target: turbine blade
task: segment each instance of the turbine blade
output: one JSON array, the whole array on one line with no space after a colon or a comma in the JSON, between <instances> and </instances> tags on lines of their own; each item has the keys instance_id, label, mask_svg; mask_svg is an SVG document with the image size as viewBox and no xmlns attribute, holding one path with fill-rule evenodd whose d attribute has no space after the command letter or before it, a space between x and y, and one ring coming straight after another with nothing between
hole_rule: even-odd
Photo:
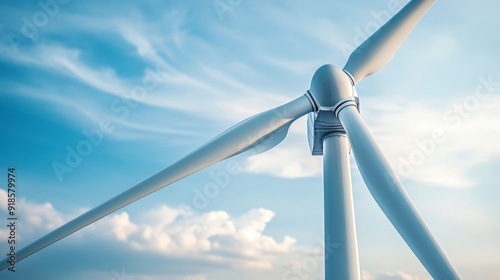
<instances>
[{"instance_id":1,"label":"turbine blade","mask_svg":"<svg viewBox=\"0 0 500 280\"><path fill-rule=\"evenodd\" d=\"M432 4L436 1L434 0L412 0L378 30L359 46L355 49L348 59L346 64L344 70L351 74L355 83L368 76L380 70L391 60L407 36Z\"/></svg>"},{"instance_id":2,"label":"turbine blade","mask_svg":"<svg viewBox=\"0 0 500 280\"><path fill-rule=\"evenodd\" d=\"M30 244L17 252L17 262L61 239L137 200L179 180L208 166L255 147L262 145L267 149L276 145L285 137L288 126L296 119L312 111L314 107L305 95L286 104L271 110L266 111L241 122L221 134L177 162L157 173L117 196L79 216ZM0 263L0 271L8 267L8 257Z\"/></svg>"},{"instance_id":3,"label":"turbine blade","mask_svg":"<svg viewBox=\"0 0 500 280\"><path fill-rule=\"evenodd\" d=\"M342 109L339 113L339 118L349 138L358 167L363 178L372 195L380 207L402 237L424 266L434 279L459 279L458 275L435 240L417 211L396 175L391 168L381 151L378 147L355 106L349 106Z\"/></svg>"}]
</instances>

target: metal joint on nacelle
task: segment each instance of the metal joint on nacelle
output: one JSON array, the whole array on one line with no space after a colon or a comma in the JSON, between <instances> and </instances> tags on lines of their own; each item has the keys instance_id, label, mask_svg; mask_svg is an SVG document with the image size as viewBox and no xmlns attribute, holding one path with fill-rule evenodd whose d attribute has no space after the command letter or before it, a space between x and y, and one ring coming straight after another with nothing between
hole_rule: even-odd
<instances>
[{"instance_id":1,"label":"metal joint on nacelle","mask_svg":"<svg viewBox=\"0 0 500 280\"><path fill-rule=\"evenodd\" d=\"M323 140L328 137L345 135L346 133L338 117L338 113L344 108L348 106L355 106L359 109L359 100L357 96L339 101L335 106L329 107L324 107L318 106L317 110L308 114L307 126L308 128L308 142L312 155L323 155ZM311 98L310 100L315 100Z\"/></svg>"},{"instance_id":2,"label":"metal joint on nacelle","mask_svg":"<svg viewBox=\"0 0 500 280\"><path fill-rule=\"evenodd\" d=\"M352 85L355 86L356 84L356 82L354 76L345 69L342 69L343 72L348 76L350 80Z\"/></svg>"}]
</instances>

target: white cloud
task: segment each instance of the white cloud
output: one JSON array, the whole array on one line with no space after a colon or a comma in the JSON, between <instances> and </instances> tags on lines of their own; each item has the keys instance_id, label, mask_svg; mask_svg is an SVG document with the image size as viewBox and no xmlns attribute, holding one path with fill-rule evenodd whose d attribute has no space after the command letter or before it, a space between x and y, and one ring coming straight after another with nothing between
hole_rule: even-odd
<instances>
[{"instance_id":1,"label":"white cloud","mask_svg":"<svg viewBox=\"0 0 500 280\"><path fill-rule=\"evenodd\" d=\"M199 274L198 275L184 276L176 278L178 280L205 280L207 279L205 275Z\"/></svg>"},{"instance_id":2,"label":"white cloud","mask_svg":"<svg viewBox=\"0 0 500 280\"><path fill-rule=\"evenodd\" d=\"M79 49L68 48L60 45L50 44L40 44L18 55L8 57L11 60L19 63L37 66L51 71L55 71L63 75L68 76L98 90L117 96L122 96L130 91L129 87L119 78L113 69L109 67L93 68L89 66L81 60L81 53ZM11 52L10 50L3 50L6 52L2 55L8 56Z\"/></svg>"},{"instance_id":3,"label":"white cloud","mask_svg":"<svg viewBox=\"0 0 500 280\"><path fill-rule=\"evenodd\" d=\"M15 213L17 218L18 229L23 228L17 231L17 239L24 241L35 236L40 233L48 232L63 224L66 219L65 219L64 215L54 208L51 203L43 203L41 204L28 201L26 199L17 197ZM4 215L8 215L7 208L7 191L0 189L0 210ZM4 228L0 229L1 241L8 236L7 232Z\"/></svg>"},{"instance_id":4,"label":"white cloud","mask_svg":"<svg viewBox=\"0 0 500 280\"><path fill-rule=\"evenodd\" d=\"M83 233L86 237L86 241L90 238L105 238L121 242L132 250L155 252L166 257L180 258L187 261L192 260L201 260L221 264L223 263L238 268L271 269L274 261L281 255L285 255L292 251L296 240L288 235L280 242L264 233L266 227L276 214L268 209L252 209L238 217L231 217L226 211L214 211L203 213L195 213L188 210L161 205L160 207L147 210L136 218L131 218L127 212L113 214L91 225ZM22 231L24 239L33 239L49 232L70 219L58 211L49 203L41 204L27 201L21 197L18 201L18 216L23 217ZM4 190L0 190L0 207L6 209L7 194ZM1 230L2 237L8 236L6 230Z\"/></svg>"},{"instance_id":5,"label":"white cloud","mask_svg":"<svg viewBox=\"0 0 500 280\"><path fill-rule=\"evenodd\" d=\"M415 276L413 276L407 273L401 271L393 272L381 271L375 276L368 272L363 270L362 272L361 270L361 279L364 280L427 280L431 278L423 278Z\"/></svg>"},{"instance_id":6,"label":"white cloud","mask_svg":"<svg viewBox=\"0 0 500 280\"><path fill-rule=\"evenodd\" d=\"M382 271L377 275L376 279L379 280L419 280L430 279L428 278L424 278L413 276L407 273L399 271L394 273L392 272Z\"/></svg>"},{"instance_id":7,"label":"white cloud","mask_svg":"<svg viewBox=\"0 0 500 280\"><path fill-rule=\"evenodd\" d=\"M500 147L498 143L500 139L500 131L495 123L500 117L498 109L500 99L492 95L488 100L479 100L477 108L468 111L464 109L466 113L463 117L453 111L456 105L463 106L463 101L474 95L468 94L463 99L455 100L450 100L448 104L441 107L430 107L407 100L398 101L399 104L377 106L375 110L367 111L363 115L381 148L386 155L391 165L401 177L433 186L457 188L474 186L476 183L471 176L472 172L482 164L492 161L500 157ZM438 130L443 132L442 141L433 140L433 133Z\"/></svg>"},{"instance_id":8,"label":"white cloud","mask_svg":"<svg viewBox=\"0 0 500 280\"><path fill-rule=\"evenodd\" d=\"M263 233L267 224L271 221L275 214L271 210L261 209L253 209L239 217L232 218L226 211L215 211L199 214L163 205L158 208L149 211L140 217L129 220L126 212L113 215L102 221L98 227L105 232L107 227L117 240L126 241L135 250L156 252L166 256L189 257L195 259L202 259L219 263L229 263L236 267L247 268L270 269L276 254L285 254L291 250L296 240L286 235L282 242L277 242L274 238L267 236Z\"/></svg>"},{"instance_id":9,"label":"white cloud","mask_svg":"<svg viewBox=\"0 0 500 280\"><path fill-rule=\"evenodd\" d=\"M276 147L263 153L248 158L244 166L245 170L252 173L263 174L271 174L278 177L289 178L312 177L322 175L322 157L312 156L307 142L307 137L306 116L292 124L286 139Z\"/></svg>"},{"instance_id":10,"label":"white cloud","mask_svg":"<svg viewBox=\"0 0 500 280\"><path fill-rule=\"evenodd\" d=\"M112 232L118 240L123 241L127 241L128 237L134 233L138 231L138 226L130 222L129 215L125 212L124 212L120 214L116 214L112 216L108 219L108 222L112 230Z\"/></svg>"},{"instance_id":11,"label":"white cloud","mask_svg":"<svg viewBox=\"0 0 500 280\"><path fill-rule=\"evenodd\" d=\"M361 280L375 280L375 279L369 272L362 270L361 273Z\"/></svg>"}]
</instances>

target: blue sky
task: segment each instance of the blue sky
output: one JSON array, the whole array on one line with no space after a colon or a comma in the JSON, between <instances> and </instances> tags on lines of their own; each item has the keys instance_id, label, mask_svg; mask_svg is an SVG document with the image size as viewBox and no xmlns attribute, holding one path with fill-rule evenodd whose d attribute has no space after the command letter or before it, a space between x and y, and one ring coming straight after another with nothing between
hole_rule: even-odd
<instances>
[{"instance_id":1,"label":"blue sky","mask_svg":"<svg viewBox=\"0 0 500 280\"><path fill-rule=\"evenodd\" d=\"M318 67L329 62L342 68L350 51L407 2L394 0L360 1L128 1L98 1L22 2L9 0L0 3L0 72L1 181L7 181L7 167L16 166L19 223L17 239L19 248L165 167L240 120L296 98L308 89L311 77ZM114 279L323 279L322 259L315 257L323 239L322 158L309 155L304 117L293 124L286 140L269 152L251 157L241 156L218 163L137 202L18 263L16 273L0 271L1 279ZM357 85L362 115L429 227L463 279L497 279L500 272L499 176L500 160L500 110L500 82L497 1L437 1L386 68ZM430 279L428 275L371 198L350 155L361 267L364 280L401 279ZM0 191L1 217L7 217L5 183ZM0 228L0 252L6 252L7 228ZM218 186L217 193L206 193L209 184ZM436 132L442 135L437 142L433 137Z\"/></svg>"}]
</instances>

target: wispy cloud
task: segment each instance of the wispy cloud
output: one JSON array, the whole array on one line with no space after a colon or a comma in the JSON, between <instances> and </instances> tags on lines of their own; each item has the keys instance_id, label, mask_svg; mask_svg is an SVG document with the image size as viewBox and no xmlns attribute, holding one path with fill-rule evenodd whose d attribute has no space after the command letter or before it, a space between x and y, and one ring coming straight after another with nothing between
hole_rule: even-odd
<instances>
[{"instance_id":1,"label":"wispy cloud","mask_svg":"<svg viewBox=\"0 0 500 280\"><path fill-rule=\"evenodd\" d=\"M493 162L500 157L500 150L496 143L500 136L500 130L496 129L494 123L500 116L497 109L500 101L495 95L486 101L480 102L475 110L469 111L462 116L451 111L463 101L459 99L448 100L447 105L430 107L426 104L420 104L407 100L401 100L400 104L376 106L376 111L365 110L364 115L381 147L393 167L403 178L433 186L450 187L469 187L477 185L476 178L472 176L471 171L488 162ZM442 141L433 141L433 134L437 130L442 131ZM415 172L406 172L405 162L410 163L410 168ZM412 104L406 106L401 104Z\"/></svg>"},{"instance_id":2,"label":"wispy cloud","mask_svg":"<svg viewBox=\"0 0 500 280\"><path fill-rule=\"evenodd\" d=\"M118 96L121 96L128 91L128 87L123 82L116 74L114 70L108 67L94 68L89 67L86 63L82 62L79 50L57 45L38 45L29 51L24 52L19 55L11 57L13 61L26 64L44 69L50 71L54 71L64 76L68 76L100 91ZM9 51L4 54L8 55Z\"/></svg>"}]
</instances>

